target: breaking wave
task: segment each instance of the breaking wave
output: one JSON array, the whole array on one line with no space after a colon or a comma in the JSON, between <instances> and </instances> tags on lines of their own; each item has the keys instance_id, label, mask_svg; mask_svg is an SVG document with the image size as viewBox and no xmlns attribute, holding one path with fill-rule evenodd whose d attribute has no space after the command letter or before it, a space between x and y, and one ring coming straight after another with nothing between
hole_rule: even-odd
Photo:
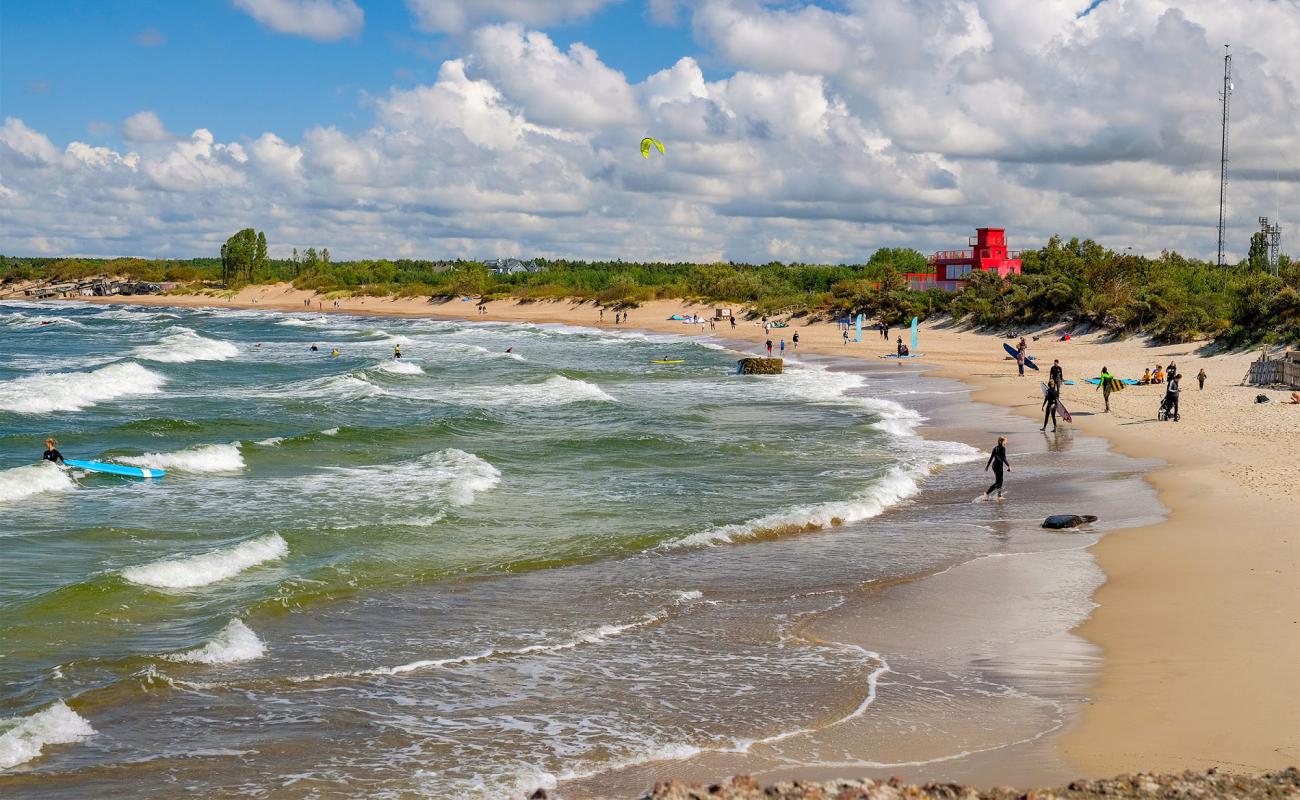
<instances>
[{"instance_id":1,"label":"breaking wave","mask_svg":"<svg viewBox=\"0 0 1300 800\"><path fill-rule=\"evenodd\" d=\"M166 378L134 362L120 362L91 371L52 373L21 377L0 383L0 410L32 414L38 414L59 411L75 411L123 396L157 394Z\"/></svg>"},{"instance_id":2,"label":"breaking wave","mask_svg":"<svg viewBox=\"0 0 1300 800\"><path fill-rule=\"evenodd\" d=\"M135 356L152 361L170 363L187 363L199 361L223 361L237 356L239 352L238 347L229 342L205 338L190 329L178 326L172 329L178 332L164 337L156 344L137 347L133 352Z\"/></svg>"},{"instance_id":3,"label":"breaking wave","mask_svg":"<svg viewBox=\"0 0 1300 800\"><path fill-rule=\"evenodd\" d=\"M39 463L0 471L0 503L11 502L45 492L67 491L75 488L75 483L66 472L50 462Z\"/></svg>"},{"instance_id":4,"label":"breaking wave","mask_svg":"<svg viewBox=\"0 0 1300 800\"><path fill-rule=\"evenodd\" d=\"M507 406L537 408L559 406L582 402L618 402L615 398L608 394L595 384L559 375L555 375L539 383L506 385L499 387L466 388L454 395L448 395L445 399L449 401L492 407Z\"/></svg>"},{"instance_id":5,"label":"breaking wave","mask_svg":"<svg viewBox=\"0 0 1300 800\"><path fill-rule=\"evenodd\" d=\"M345 494L378 497L396 493L404 505L444 503L453 506L470 505L479 493L490 490L499 484L501 473L497 468L473 454L452 448L421 456L411 461L366 467L338 468L323 475L308 478L315 492L329 494L333 492L332 484L337 482L347 487Z\"/></svg>"},{"instance_id":6,"label":"breaking wave","mask_svg":"<svg viewBox=\"0 0 1300 800\"><path fill-rule=\"evenodd\" d=\"M167 660L182 662L214 664L233 663L254 660L264 655L265 646L257 634L244 624L241 620L236 618L232 620L207 643L201 647L180 653L164 656Z\"/></svg>"},{"instance_id":7,"label":"breaking wave","mask_svg":"<svg viewBox=\"0 0 1300 800\"><path fill-rule=\"evenodd\" d=\"M8 769L38 757L46 745L79 742L95 734L94 728L83 718L71 709L60 699L48 708L25 717L18 717L0 720L0 770Z\"/></svg>"},{"instance_id":8,"label":"breaking wave","mask_svg":"<svg viewBox=\"0 0 1300 800\"><path fill-rule=\"evenodd\" d=\"M233 473L243 470L245 465L238 443L229 444L204 445L169 453L154 453L117 459L125 463L143 467L199 474Z\"/></svg>"},{"instance_id":9,"label":"breaking wave","mask_svg":"<svg viewBox=\"0 0 1300 800\"><path fill-rule=\"evenodd\" d=\"M378 371L392 374L403 375L419 375L424 373L422 369L417 363L395 360L383 362L374 368Z\"/></svg>"},{"instance_id":10,"label":"breaking wave","mask_svg":"<svg viewBox=\"0 0 1300 800\"><path fill-rule=\"evenodd\" d=\"M282 537L275 533L195 556L157 561L123 570L122 575L130 582L151 587L179 589L200 587L230 578L256 565L285 557L288 553L288 546Z\"/></svg>"}]
</instances>

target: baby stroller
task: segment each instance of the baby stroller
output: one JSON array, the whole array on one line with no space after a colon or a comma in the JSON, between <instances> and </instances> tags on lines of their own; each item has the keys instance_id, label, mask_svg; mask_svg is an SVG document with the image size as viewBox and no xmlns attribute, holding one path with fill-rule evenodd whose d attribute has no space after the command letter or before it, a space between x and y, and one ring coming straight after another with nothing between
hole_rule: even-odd
<instances>
[{"instance_id":1,"label":"baby stroller","mask_svg":"<svg viewBox=\"0 0 1300 800\"><path fill-rule=\"evenodd\" d=\"M1158 421L1173 421L1177 422L1180 418L1177 409L1177 401L1176 396L1166 393L1163 398L1157 415Z\"/></svg>"}]
</instances>

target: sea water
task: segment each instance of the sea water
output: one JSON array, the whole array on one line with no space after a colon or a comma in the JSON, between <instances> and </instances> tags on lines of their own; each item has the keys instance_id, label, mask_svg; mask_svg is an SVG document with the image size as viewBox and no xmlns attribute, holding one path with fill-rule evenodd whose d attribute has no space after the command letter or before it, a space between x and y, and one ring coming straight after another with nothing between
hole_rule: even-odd
<instances>
[{"instance_id":1,"label":"sea water","mask_svg":"<svg viewBox=\"0 0 1300 800\"><path fill-rule=\"evenodd\" d=\"M639 764L738 751L871 711L890 654L797 635L803 620L833 610L861 586L937 571L1009 547L988 524L999 510L967 502L984 487L968 475L979 454L967 445L919 438L918 380L837 370L794 358L780 376L736 376L736 354L721 344L577 327L195 309L4 303L0 310L0 765L0 785L16 796L91 796L127 786L134 795L502 797ZM64 455L165 469L159 481L84 474L38 463L44 437L55 436ZM1026 535L1019 546L1053 548L1060 541ZM918 502L922 491L958 500L946 506Z\"/></svg>"}]
</instances>

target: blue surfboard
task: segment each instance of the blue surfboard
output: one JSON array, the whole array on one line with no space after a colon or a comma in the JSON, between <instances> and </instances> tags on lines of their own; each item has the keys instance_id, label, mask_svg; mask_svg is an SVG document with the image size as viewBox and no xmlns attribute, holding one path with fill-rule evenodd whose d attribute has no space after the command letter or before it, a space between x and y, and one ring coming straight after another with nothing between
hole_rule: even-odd
<instances>
[{"instance_id":1,"label":"blue surfboard","mask_svg":"<svg viewBox=\"0 0 1300 800\"><path fill-rule=\"evenodd\" d=\"M1016 358L1018 354L1016 348L1007 343L1003 343L1004 350L1013 358ZM1034 362L1033 357L1027 355L1025 359L1025 365L1038 372L1039 368Z\"/></svg>"},{"instance_id":2,"label":"blue surfboard","mask_svg":"<svg viewBox=\"0 0 1300 800\"><path fill-rule=\"evenodd\" d=\"M159 478L164 476L165 470L113 464L102 462L66 459L62 462L67 466L92 472L142 478Z\"/></svg>"}]
</instances>

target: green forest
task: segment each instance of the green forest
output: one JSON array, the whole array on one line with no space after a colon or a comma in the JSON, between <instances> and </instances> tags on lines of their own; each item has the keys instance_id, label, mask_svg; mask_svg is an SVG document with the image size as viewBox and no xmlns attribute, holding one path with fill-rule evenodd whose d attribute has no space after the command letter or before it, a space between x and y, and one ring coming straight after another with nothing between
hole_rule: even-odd
<instances>
[{"instance_id":1,"label":"green forest","mask_svg":"<svg viewBox=\"0 0 1300 800\"><path fill-rule=\"evenodd\" d=\"M295 251L290 259L267 258L265 238L249 228L231 237L219 258L181 260L149 259L24 258L0 256L0 283L37 279L63 281L110 274L140 281L183 283L177 291L227 292L249 283L286 282L330 296L361 295L444 298L463 296L534 301L574 299L615 307L630 307L649 300L671 298L743 305L753 314L831 317L860 312L896 325L915 315L927 319L943 315L983 329L1018 330L1062 321L1081 328L1101 328L1119 335L1146 333L1161 341L1216 339L1233 346L1261 342L1288 343L1300 341L1300 263L1282 255L1274 273L1253 241L1248 259L1227 268L1167 251L1154 258L1113 251L1090 240L1051 238L1042 248L1022 251L1024 274L1007 280L976 273L962 292L908 291L903 275L930 271L925 254L906 248L882 248L861 265L613 262L538 259L539 271L497 276L483 263L471 261L375 260L331 261L328 249Z\"/></svg>"}]
</instances>

